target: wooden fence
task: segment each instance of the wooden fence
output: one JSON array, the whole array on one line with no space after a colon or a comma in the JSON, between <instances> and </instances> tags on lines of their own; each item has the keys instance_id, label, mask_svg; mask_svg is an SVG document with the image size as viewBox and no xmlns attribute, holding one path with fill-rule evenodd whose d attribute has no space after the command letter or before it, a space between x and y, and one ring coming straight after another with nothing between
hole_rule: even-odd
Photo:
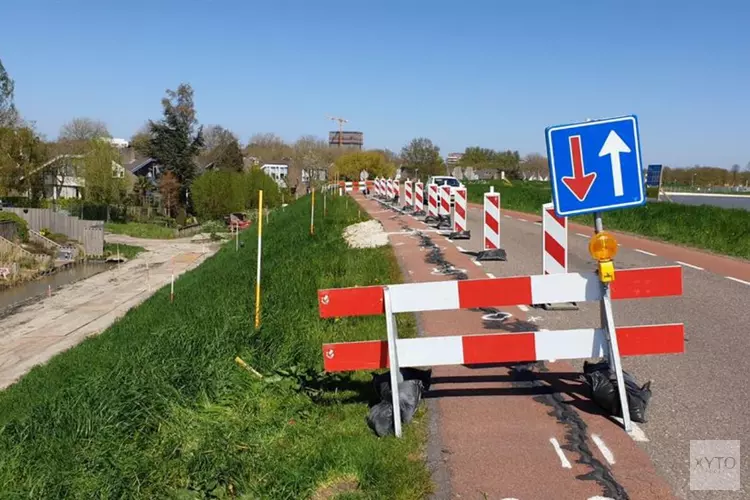
<instances>
[{"instance_id":1,"label":"wooden fence","mask_svg":"<svg viewBox=\"0 0 750 500\"><path fill-rule=\"evenodd\" d=\"M69 239L77 241L83 245L86 256L92 257L104 255L104 222L82 220L77 217L61 214L50 209L24 208L15 208L3 207L3 211L15 213L26 221L31 229L40 232L45 228L52 232L66 235Z\"/></svg>"},{"instance_id":2,"label":"wooden fence","mask_svg":"<svg viewBox=\"0 0 750 500\"><path fill-rule=\"evenodd\" d=\"M12 221L0 221L0 236L8 240L12 241L15 239L17 232L17 227L16 222Z\"/></svg>"}]
</instances>

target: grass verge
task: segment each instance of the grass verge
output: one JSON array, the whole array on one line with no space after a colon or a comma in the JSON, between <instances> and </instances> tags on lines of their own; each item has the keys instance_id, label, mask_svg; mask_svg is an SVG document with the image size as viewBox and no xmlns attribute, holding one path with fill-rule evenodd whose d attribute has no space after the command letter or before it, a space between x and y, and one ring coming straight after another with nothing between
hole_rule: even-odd
<instances>
[{"instance_id":1,"label":"grass verge","mask_svg":"<svg viewBox=\"0 0 750 500\"><path fill-rule=\"evenodd\" d=\"M663 202L652 202L640 207L602 213L605 228L627 232L677 244L685 245L726 255L750 259L750 212L740 209L728 209L704 205L685 205ZM548 183L519 183L511 187L496 183L492 183L501 194L501 202L502 208L541 215L541 205L551 202L551 190ZM487 191L490 184L468 184L469 202L482 203L483 193ZM571 217L572 222L593 226L593 215Z\"/></svg>"},{"instance_id":2,"label":"grass verge","mask_svg":"<svg viewBox=\"0 0 750 500\"><path fill-rule=\"evenodd\" d=\"M423 455L426 430L424 409L419 411L415 423L406 427L403 439L377 439L366 426L367 398L373 394L369 374L363 372L334 376L322 374L321 343L332 340L347 341L385 338L383 317L347 318L335 322L318 319L316 289L401 281L397 264L390 248L350 250L340 236L344 227L356 221L356 207L338 198L328 198L328 218L317 215L314 238L309 235L309 201L303 200L277 212L264 227L263 324L257 332L253 327L256 225L241 234L244 244L237 253L232 242L194 271L182 275L175 284L175 303L170 305L168 285L99 335L52 359L47 365L34 368L21 381L0 394L0 490L10 497L59 498L271 498L275 499L324 498L330 491L348 491L340 498L423 498L431 486ZM400 334L415 334L413 318L398 318ZM266 376L261 381L235 363L236 356Z\"/></svg>"},{"instance_id":3,"label":"grass verge","mask_svg":"<svg viewBox=\"0 0 750 500\"><path fill-rule=\"evenodd\" d=\"M105 223L105 230L111 233L116 234L128 235L132 237L154 239L171 239L176 237L176 230L161 225L145 223L131 222L127 223Z\"/></svg>"},{"instance_id":4,"label":"grass verge","mask_svg":"<svg viewBox=\"0 0 750 500\"><path fill-rule=\"evenodd\" d=\"M134 259L139 253L145 252L145 248L139 246L123 244L107 243L105 241L104 250L104 256L105 258L119 255L127 259Z\"/></svg>"}]
</instances>

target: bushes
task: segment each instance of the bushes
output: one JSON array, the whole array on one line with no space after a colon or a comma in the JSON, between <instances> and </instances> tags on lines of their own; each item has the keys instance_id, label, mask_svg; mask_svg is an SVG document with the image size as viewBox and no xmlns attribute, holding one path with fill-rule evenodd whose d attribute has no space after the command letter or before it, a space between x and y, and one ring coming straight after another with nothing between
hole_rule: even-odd
<instances>
[{"instance_id":1,"label":"bushes","mask_svg":"<svg viewBox=\"0 0 750 500\"><path fill-rule=\"evenodd\" d=\"M0 211L0 221L11 221L16 223L17 229L17 234L20 240L27 243L29 236L28 229L28 225L26 221L22 218L14 213L4 211Z\"/></svg>"},{"instance_id":2,"label":"bushes","mask_svg":"<svg viewBox=\"0 0 750 500\"><path fill-rule=\"evenodd\" d=\"M222 219L228 213L257 208L258 198L257 190L261 188L264 192L264 204L270 207L279 206L281 197L278 186L274 180L261 171L254 170L248 173L241 173L225 171L214 171L203 174L194 181L191 190L194 206L199 217L203 220L213 220Z\"/></svg>"}]
</instances>

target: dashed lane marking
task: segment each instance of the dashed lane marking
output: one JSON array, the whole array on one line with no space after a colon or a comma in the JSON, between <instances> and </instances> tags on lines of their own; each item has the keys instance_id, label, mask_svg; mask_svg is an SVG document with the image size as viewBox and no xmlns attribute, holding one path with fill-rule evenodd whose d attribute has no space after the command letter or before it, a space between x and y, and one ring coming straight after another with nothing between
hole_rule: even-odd
<instances>
[{"instance_id":1,"label":"dashed lane marking","mask_svg":"<svg viewBox=\"0 0 750 500\"><path fill-rule=\"evenodd\" d=\"M534 222L535 225L541 226L543 224L540 222Z\"/></svg>"},{"instance_id":2,"label":"dashed lane marking","mask_svg":"<svg viewBox=\"0 0 750 500\"><path fill-rule=\"evenodd\" d=\"M694 265L680 261L675 261L676 263L681 265L684 266L689 267L694 269L703 271L704 269L704 268Z\"/></svg>"},{"instance_id":3,"label":"dashed lane marking","mask_svg":"<svg viewBox=\"0 0 750 500\"><path fill-rule=\"evenodd\" d=\"M457 246L457 250L462 253L466 253L466 251L463 247L459 246Z\"/></svg>"},{"instance_id":4,"label":"dashed lane marking","mask_svg":"<svg viewBox=\"0 0 750 500\"><path fill-rule=\"evenodd\" d=\"M472 261L476 266L481 267L482 267L482 263L481 262L476 260L472 260Z\"/></svg>"},{"instance_id":5,"label":"dashed lane marking","mask_svg":"<svg viewBox=\"0 0 750 500\"><path fill-rule=\"evenodd\" d=\"M508 215L504 215L505 218L512 219L512 217Z\"/></svg>"},{"instance_id":6,"label":"dashed lane marking","mask_svg":"<svg viewBox=\"0 0 750 500\"><path fill-rule=\"evenodd\" d=\"M561 462L561 466L567 469L571 469L572 467L571 463L567 459L556 438L551 438L549 440L553 447Z\"/></svg>"},{"instance_id":7,"label":"dashed lane marking","mask_svg":"<svg viewBox=\"0 0 750 500\"><path fill-rule=\"evenodd\" d=\"M734 277L728 276L725 277L728 279L739 283L750 286L750 282L739 279Z\"/></svg>"},{"instance_id":8,"label":"dashed lane marking","mask_svg":"<svg viewBox=\"0 0 750 500\"><path fill-rule=\"evenodd\" d=\"M649 442L649 439L646 434L644 430L635 422L631 421L631 430L628 434L634 441L639 442ZM612 417L621 424L623 424L623 421L621 417Z\"/></svg>"},{"instance_id":9,"label":"dashed lane marking","mask_svg":"<svg viewBox=\"0 0 750 500\"><path fill-rule=\"evenodd\" d=\"M530 311L529 310L529 308L525 305L519 305L517 306L521 311L526 312Z\"/></svg>"},{"instance_id":10,"label":"dashed lane marking","mask_svg":"<svg viewBox=\"0 0 750 500\"><path fill-rule=\"evenodd\" d=\"M611 450L607 446L604 442L601 437L596 434L592 434L592 439L596 445L607 462L611 465L615 465L615 458Z\"/></svg>"},{"instance_id":11,"label":"dashed lane marking","mask_svg":"<svg viewBox=\"0 0 750 500\"><path fill-rule=\"evenodd\" d=\"M652 256L658 256L655 254L641 249L635 248L634 250L637 252L647 255Z\"/></svg>"},{"instance_id":12,"label":"dashed lane marking","mask_svg":"<svg viewBox=\"0 0 750 500\"><path fill-rule=\"evenodd\" d=\"M493 274L488 272L487 274L486 272L487 277L491 278L489 279L494 279L497 277Z\"/></svg>"},{"instance_id":13,"label":"dashed lane marking","mask_svg":"<svg viewBox=\"0 0 750 500\"><path fill-rule=\"evenodd\" d=\"M590 237L588 235L581 233L575 233L577 236L586 238Z\"/></svg>"}]
</instances>

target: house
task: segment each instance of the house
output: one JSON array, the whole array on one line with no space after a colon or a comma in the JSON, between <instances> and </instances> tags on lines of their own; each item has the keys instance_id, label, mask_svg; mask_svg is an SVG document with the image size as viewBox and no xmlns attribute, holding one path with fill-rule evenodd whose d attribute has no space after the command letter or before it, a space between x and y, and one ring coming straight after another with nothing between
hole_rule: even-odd
<instances>
[{"instance_id":1,"label":"house","mask_svg":"<svg viewBox=\"0 0 750 500\"><path fill-rule=\"evenodd\" d=\"M261 166L261 170L276 181L280 188L284 188L288 187L287 182L288 182L289 168L288 164L278 163L266 163Z\"/></svg>"}]
</instances>

